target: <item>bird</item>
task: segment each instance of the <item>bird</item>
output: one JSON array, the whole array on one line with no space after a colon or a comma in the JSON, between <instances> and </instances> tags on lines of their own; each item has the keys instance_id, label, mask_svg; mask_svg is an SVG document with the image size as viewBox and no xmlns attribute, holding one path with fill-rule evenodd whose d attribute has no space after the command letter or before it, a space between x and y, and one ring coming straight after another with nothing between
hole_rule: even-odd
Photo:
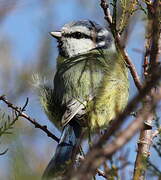
<instances>
[{"instance_id":1,"label":"bird","mask_svg":"<svg viewBox=\"0 0 161 180\"><path fill-rule=\"evenodd\" d=\"M54 124L57 127L61 130L61 136L54 155L44 172L43 179L62 179L68 173L69 167L73 167L75 155L78 151L81 141L82 133L85 131L92 133L96 132L101 129L106 129L111 121L117 117L124 109L127 103L129 94L129 83L127 66L123 58L115 46L115 42L112 33L106 28L91 20L80 20L76 21L73 21L66 24L62 27L60 31L53 31L50 33L52 37L56 38L58 45L58 54L55 74L53 84L49 86L47 83L40 83L39 88L39 93L40 101L45 111L49 118Z\"/></svg>"}]
</instances>

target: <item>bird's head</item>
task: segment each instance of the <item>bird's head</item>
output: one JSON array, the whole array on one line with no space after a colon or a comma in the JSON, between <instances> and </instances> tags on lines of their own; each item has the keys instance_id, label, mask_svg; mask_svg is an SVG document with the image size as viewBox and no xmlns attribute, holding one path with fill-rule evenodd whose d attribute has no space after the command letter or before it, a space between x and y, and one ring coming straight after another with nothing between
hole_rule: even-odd
<instances>
[{"instance_id":1,"label":"bird's head","mask_svg":"<svg viewBox=\"0 0 161 180\"><path fill-rule=\"evenodd\" d=\"M61 56L68 57L74 57L74 56L88 52L94 49L100 49L100 48L104 49L115 50L115 47L113 39L111 34L107 29L102 27L98 24L93 21L87 20L79 20L81 21L76 21L66 24L62 27L61 31L57 31L51 32L51 35L57 39L58 41L58 45L59 53Z\"/></svg>"}]
</instances>

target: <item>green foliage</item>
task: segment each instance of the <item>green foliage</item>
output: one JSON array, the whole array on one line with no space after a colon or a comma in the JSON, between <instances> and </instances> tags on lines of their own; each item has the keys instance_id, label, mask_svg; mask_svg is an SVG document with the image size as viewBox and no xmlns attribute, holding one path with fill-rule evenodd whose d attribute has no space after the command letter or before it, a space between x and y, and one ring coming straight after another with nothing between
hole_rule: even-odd
<instances>
[{"instance_id":1,"label":"green foliage","mask_svg":"<svg viewBox=\"0 0 161 180\"><path fill-rule=\"evenodd\" d=\"M6 134L10 134L13 132L11 131L13 128L13 126L18 119L19 117L16 113L12 112L13 116L12 114L12 118L10 115L6 115L6 113L1 111L0 112L0 137ZM5 151L4 149L4 151L0 153L0 156L6 154L8 150L7 148Z\"/></svg>"},{"instance_id":2,"label":"green foliage","mask_svg":"<svg viewBox=\"0 0 161 180\"><path fill-rule=\"evenodd\" d=\"M11 131L13 128L13 126L18 119L19 116L17 115L14 117L9 116L11 115L6 115L6 114L4 111L1 116L0 114L1 123L2 121L0 128L0 136L4 135L5 134L11 134L12 132Z\"/></svg>"},{"instance_id":3,"label":"green foliage","mask_svg":"<svg viewBox=\"0 0 161 180\"><path fill-rule=\"evenodd\" d=\"M127 27L129 23L130 18L134 13L137 9L137 0L131 0L133 1L125 0L120 0L120 7L122 11L122 13L118 26L118 28L119 26L118 31L121 35L122 33Z\"/></svg>"},{"instance_id":4,"label":"green foliage","mask_svg":"<svg viewBox=\"0 0 161 180\"><path fill-rule=\"evenodd\" d=\"M147 9L144 7L143 6L140 2L141 1L137 0L138 8L140 10L143 12L144 12L145 15L149 14L147 13Z\"/></svg>"},{"instance_id":5,"label":"green foliage","mask_svg":"<svg viewBox=\"0 0 161 180\"><path fill-rule=\"evenodd\" d=\"M14 108L12 104L6 101L5 96L0 96L2 97L1 100L5 102L5 104L6 102L9 108L10 106L11 110L12 108L11 115L6 115L6 113L4 112L2 113L1 111L0 120L1 118L0 131L0 136L2 136L4 134L11 134L10 130L13 129L13 126L18 119L21 115L19 114L22 112L24 112L29 100L27 99L29 98L27 98L25 103L23 107L21 108L15 107ZM18 112L16 111L17 109L18 111Z\"/></svg>"},{"instance_id":6,"label":"green foliage","mask_svg":"<svg viewBox=\"0 0 161 180\"><path fill-rule=\"evenodd\" d=\"M135 13L135 12L139 10L143 12L146 16L147 14L147 9L145 7L145 3L138 0L120 0L119 3L119 4L116 8L116 0L113 0L113 4L112 4L114 9L113 10L113 19L116 19L116 14L117 16L116 11L117 7L119 7L121 12L121 14L118 24L117 22L117 27L119 34L121 34L127 29L131 22L129 21L132 21L132 17Z\"/></svg>"}]
</instances>

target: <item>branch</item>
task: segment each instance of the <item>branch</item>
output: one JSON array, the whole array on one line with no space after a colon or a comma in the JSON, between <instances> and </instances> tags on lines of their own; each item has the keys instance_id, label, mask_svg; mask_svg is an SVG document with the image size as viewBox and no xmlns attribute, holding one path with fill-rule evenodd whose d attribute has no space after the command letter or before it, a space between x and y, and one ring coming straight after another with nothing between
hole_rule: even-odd
<instances>
[{"instance_id":1,"label":"branch","mask_svg":"<svg viewBox=\"0 0 161 180\"><path fill-rule=\"evenodd\" d=\"M149 28L150 29L149 27L151 26L151 22L150 21L148 22L147 31L146 39L145 48L144 58L143 61L144 61L143 66L143 74L146 80L148 77L148 70L149 60L150 50L150 46L151 42L150 44L151 40L149 33L150 34L149 30L150 32Z\"/></svg>"},{"instance_id":2,"label":"branch","mask_svg":"<svg viewBox=\"0 0 161 180\"><path fill-rule=\"evenodd\" d=\"M145 78L147 77L149 68L151 68L151 70L158 66L159 60L159 54L160 56L159 48L160 40L159 42L160 36L160 17L161 19L160 8L161 8L158 0L155 0L153 4L150 0L150 2L146 2L147 7L148 11L148 21L146 37L145 51L144 60L144 66L143 64L144 70L144 74ZM151 67L148 66L150 65Z\"/></svg>"},{"instance_id":3,"label":"branch","mask_svg":"<svg viewBox=\"0 0 161 180\"><path fill-rule=\"evenodd\" d=\"M108 176L111 170L110 168L109 168L105 170L105 172L99 169L96 169L96 171L97 175L106 178L104 179L108 179ZM124 162L121 166L117 167L116 170L122 169L131 163L129 162ZM83 156L79 156L79 163L83 162L85 159Z\"/></svg>"},{"instance_id":4,"label":"branch","mask_svg":"<svg viewBox=\"0 0 161 180\"><path fill-rule=\"evenodd\" d=\"M7 104L9 108L13 109L14 111L18 113L18 115L26 119L33 124L34 124L35 128L39 128L40 129L46 133L48 137L50 137L57 142L59 142L59 138L57 137L53 134L47 129L47 126L40 125L35 119L33 119L22 111L24 110L22 109L21 108L16 106L7 100L5 96L0 96L0 101L2 101L6 104Z\"/></svg>"},{"instance_id":5,"label":"branch","mask_svg":"<svg viewBox=\"0 0 161 180\"><path fill-rule=\"evenodd\" d=\"M120 36L117 31L115 24L114 22L113 24L112 15L111 17L109 6L107 2L105 1L107 0L101 0L101 3L100 4L104 12L105 17L104 17L105 19L108 23L115 40L116 46L121 54L127 65L130 71L136 86L140 92L141 88L142 90L142 85L138 74L135 67L127 53L124 48L123 48L121 43Z\"/></svg>"},{"instance_id":6,"label":"branch","mask_svg":"<svg viewBox=\"0 0 161 180\"><path fill-rule=\"evenodd\" d=\"M160 0L154 0L153 4L151 8L149 8L147 9L151 12L148 13L151 13L152 19L152 30L151 28L152 35L151 44L152 42L151 46L150 55L150 63L152 71L155 71L155 68L158 66L160 53L159 50L160 37L161 25L160 19L161 17L161 4Z\"/></svg>"},{"instance_id":7,"label":"branch","mask_svg":"<svg viewBox=\"0 0 161 180\"><path fill-rule=\"evenodd\" d=\"M150 152L149 154L150 147L152 143L152 124L154 117L154 111L153 113L154 108L151 108L151 105L152 101L148 101L142 106L147 109L145 110L149 112L149 116L147 116L145 120L146 124L144 124L144 128L141 131L138 143L138 150L136 159L134 169L134 173L133 180L144 180L146 168L146 163L148 156L149 158Z\"/></svg>"},{"instance_id":8,"label":"branch","mask_svg":"<svg viewBox=\"0 0 161 180\"><path fill-rule=\"evenodd\" d=\"M146 54L144 58L144 64L149 64L149 68L148 66L144 71L146 81L149 81L152 77L158 70L159 66L159 52L160 32L160 21L159 23L160 17L160 0L156 0L147 5L148 13L148 24L149 28L147 34L148 32L147 46L146 44L147 49L145 50L150 54ZM152 89L151 93L147 95L143 105L147 107L147 111L151 112L147 118L146 123L143 129L141 130L140 135L138 146L138 151L135 163L134 171L133 180L141 180L145 179L146 166L147 159L149 155L150 145L151 147L153 136L154 136L152 132L152 124L155 117L154 113L155 109L150 109L152 104L155 100L153 96L153 92L156 91L161 92L161 88L157 87L158 88ZM149 60L148 58L149 55ZM145 73L146 70L146 75Z\"/></svg>"},{"instance_id":9,"label":"branch","mask_svg":"<svg viewBox=\"0 0 161 180\"><path fill-rule=\"evenodd\" d=\"M106 179L107 179L106 173L103 171L99 169L96 169L96 174L97 172L98 176L102 176L103 177ZM85 159L83 158L85 157L80 155L78 158L79 163L83 162Z\"/></svg>"}]
</instances>

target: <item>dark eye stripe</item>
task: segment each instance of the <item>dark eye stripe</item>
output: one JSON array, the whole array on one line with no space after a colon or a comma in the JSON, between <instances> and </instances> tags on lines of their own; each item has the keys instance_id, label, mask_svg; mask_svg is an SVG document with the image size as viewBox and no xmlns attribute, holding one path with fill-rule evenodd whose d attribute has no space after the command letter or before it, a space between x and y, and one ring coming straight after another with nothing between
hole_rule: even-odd
<instances>
[{"instance_id":1,"label":"dark eye stripe","mask_svg":"<svg viewBox=\"0 0 161 180\"><path fill-rule=\"evenodd\" d=\"M82 38L88 39L92 39L92 37L86 34L79 32L76 32L72 33L65 34L62 36L66 37L78 39L84 39Z\"/></svg>"}]
</instances>

